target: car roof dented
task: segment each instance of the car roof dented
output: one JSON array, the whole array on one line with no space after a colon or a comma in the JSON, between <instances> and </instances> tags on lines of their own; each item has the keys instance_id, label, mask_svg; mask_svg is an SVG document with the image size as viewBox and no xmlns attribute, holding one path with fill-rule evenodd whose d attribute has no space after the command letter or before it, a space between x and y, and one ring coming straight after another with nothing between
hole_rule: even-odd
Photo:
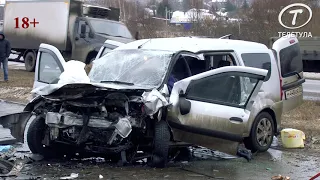
<instances>
[{"instance_id":1,"label":"car roof dented","mask_svg":"<svg viewBox=\"0 0 320 180\"><path fill-rule=\"evenodd\" d=\"M189 51L195 53L201 51L213 51L226 50L230 50L234 51L247 49L264 50L269 49L266 45L259 43L241 40L225 39L205 38L193 37L177 37L173 38L163 38L143 39L132 42L119 47L114 50L133 49L141 49L158 50L171 51L175 52L184 50L185 51Z\"/></svg>"}]
</instances>

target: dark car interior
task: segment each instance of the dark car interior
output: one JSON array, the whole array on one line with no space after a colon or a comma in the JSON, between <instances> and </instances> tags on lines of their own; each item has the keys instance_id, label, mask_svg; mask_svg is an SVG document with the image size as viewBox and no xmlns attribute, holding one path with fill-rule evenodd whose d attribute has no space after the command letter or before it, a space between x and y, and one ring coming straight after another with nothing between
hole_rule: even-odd
<instances>
[{"instance_id":1,"label":"dark car interior","mask_svg":"<svg viewBox=\"0 0 320 180\"><path fill-rule=\"evenodd\" d=\"M173 68L171 73L178 81L197 74L205 72L210 70L227 66L230 66L235 63L234 59L231 54L226 55L213 55L205 56L205 60L201 60L194 57L188 56L181 56L177 61ZM220 96L215 98L216 100L229 103L236 104L240 104L241 93L240 78L233 76L222 76L218 80L217 78L213 78L209 80L207 85L213 87L209 89L207 88L199 88L199 89L204 97L212 97L212 93Z\"/></svg>"}]
</instances>

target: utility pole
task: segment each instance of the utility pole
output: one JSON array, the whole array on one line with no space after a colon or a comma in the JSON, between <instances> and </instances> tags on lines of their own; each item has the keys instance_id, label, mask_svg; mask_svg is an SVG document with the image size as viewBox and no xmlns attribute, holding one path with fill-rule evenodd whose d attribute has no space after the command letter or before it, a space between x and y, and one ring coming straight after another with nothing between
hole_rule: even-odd
<instances>
[{"instance_id":1,"label":"utility pole","mask_svg":"<svg viewBox=\"0 0 320 180\"><path fill-rule=\"evenodd\" d=\"M168 17L168 16L167 12L168 14L167 5L165 8L165 13L166 25L168 25L167 21Z\"/></svg>"}]
</instances>

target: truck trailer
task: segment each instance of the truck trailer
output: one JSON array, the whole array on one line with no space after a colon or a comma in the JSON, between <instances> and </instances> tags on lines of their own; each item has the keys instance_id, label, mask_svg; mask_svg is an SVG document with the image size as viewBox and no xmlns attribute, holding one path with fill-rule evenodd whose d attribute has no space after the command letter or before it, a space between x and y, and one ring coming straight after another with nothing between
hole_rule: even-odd
<instances>
[{"instance_id":1,"label":"truck trailer","mask_svg":"<svg viewBox=\"0 0 320 180\"><path fill-rule=\"evenodd\" d=\"M303 68L305 72L320 72L320 37L307 37L303 38L298 38L299 43L300 45L300 49L303 62ZM272 47L272 44L280 37L271 37L269 42L269 46Z\"/></svg>"},{"instance_id":2,"label":"truck trailer","mask_svg":"<svg viewBox=\"0 0 320 180\"><path fill-rule=\"evenodd\" d=\"M95 58L105 41L109 39L115 41L123 43L127 43L135 40L125 24L120 21L120 9L116 8L108 8L97 6L88 5L76 0L13 0L7 0L5 4L3 31L6 37L10 41L12 48L12 53L19 55L17 59L24 58L26 70L31 72L35 70L37 51L41 43L46 43L57 47L61 52L66 60L71 59L78 60L88 64Z\"/></svg>"}]
</instances>

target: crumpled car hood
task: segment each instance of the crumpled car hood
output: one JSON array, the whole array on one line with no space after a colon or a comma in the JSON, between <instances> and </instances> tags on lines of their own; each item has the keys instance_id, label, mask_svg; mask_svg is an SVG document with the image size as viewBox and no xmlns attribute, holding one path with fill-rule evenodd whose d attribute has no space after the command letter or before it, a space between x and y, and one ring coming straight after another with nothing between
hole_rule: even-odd
<instances>
[{"instance_id":1,"label":"crumpled car hood","mask_svg":"<svg viewBox=\"0 0 320 180\"><path fill-rule=\"evenodd\" d=\"M83 89L99 89L104 90L102 89L111 90L109 89L118 90L143 90L145 91L149 89L143 87L137 86L132 85L134 86L120 84L106 83L73 83L71 84L51 84L37 88L33 89L31 93L44 96L49 95L53 93L57 94L56 91L58 91L62 93L71 89L76 90L80 88Z\"/></svg>"},{"instance_id":2,"label":"crumpled car hood","mask_svg":"<svg viewBox=\"0 0 320 180\"><path fill-rule=\"evenodd\" d=\"M143 103L145 104L146 109L146 114L150 115L152 116L162 108L167 106L171 103L163 96L165 95L161 93L156 89L151 90L137 86L123 85L107 83L108 84L102 83L73 83L69 84L64 84L66 85L58 84L51 84L32 91L32 92L50 99L57 99L61 100L72 99L78 99L90 94L95 96L104 95L99 93L105 91L111 92L109 91L120 92L134 92L140 94L142 98Z\"/></svg>"}]
</instances>

